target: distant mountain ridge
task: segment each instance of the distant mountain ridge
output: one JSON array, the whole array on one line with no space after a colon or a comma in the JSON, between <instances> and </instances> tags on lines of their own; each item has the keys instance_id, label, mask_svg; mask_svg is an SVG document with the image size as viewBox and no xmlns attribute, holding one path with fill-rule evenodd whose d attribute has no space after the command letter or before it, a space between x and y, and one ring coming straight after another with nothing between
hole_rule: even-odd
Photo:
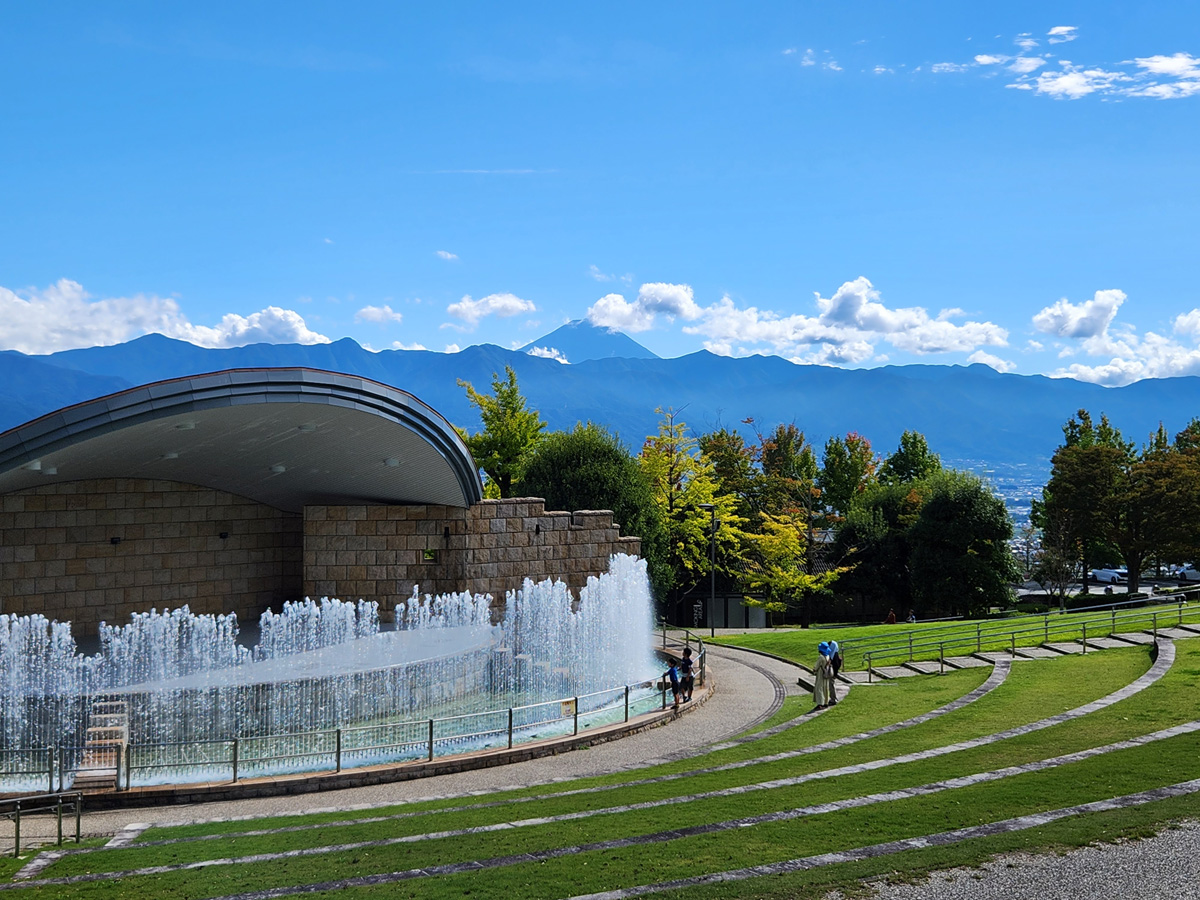
<instances>
[{"instance_id":1,"label":"distant mountain ridge","mask_svg":"<svg viewBox=\"0 0 1200 900\"><path fill-rule=\"evenodd\" d=\"M635 450L658 426L657 408L672 407L696 434L722 425L749 431L742 421L751 416L760 430L793 421L818 448L832 435L856 431L869 438L878 453L891 452L904 429L920 430L945 460L978 462L979 466L1032 466L1042 469L1062 437L1061 426L1079 407L1106 413L1128 438L1141 442L1162 422L1173 435L1200 411L1200 377L1145 380L1120 388L1105 388L1068 379L1002 374L984 366L898 366L853 370L794 364L778 357L723 358L704 351L673 359L609 357L565 364L484 343L453 354L424 351L366 351L351 339L316 345L256 345L227 349L206 349L158 335L147 335L124 344L29 356L12 351L0 353L0 373L6 388L0 399L0 431L62 407L146 382L231 368L301 366L358 374L413 393L457 425L475 429L479 420L456 381L463 379L484 390L506 364L515 368L523 392L553 429L589 420L611 427Z\"/></svg>"}]
</instances>

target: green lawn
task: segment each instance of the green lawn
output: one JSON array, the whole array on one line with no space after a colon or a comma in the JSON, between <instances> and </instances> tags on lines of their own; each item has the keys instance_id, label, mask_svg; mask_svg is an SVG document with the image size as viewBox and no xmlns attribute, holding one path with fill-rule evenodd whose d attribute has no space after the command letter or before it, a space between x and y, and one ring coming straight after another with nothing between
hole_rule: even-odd
<instances>
[{"instance_id":1,"label":"green lawn","mask_svg":"<svg viewBox=\"0 0 1200 900\"><path fill-rule=\"evenodd\" d=\"M975 702L927 722L830 750L796 753L833 738L853 735L933 710L979 686L989 670L973 669L854 688L842 703L818 717L807 717L808 699L791 697L770 724L797 722L779 733L680 762L517 791L402 805L364 812L285 817L148 830L133 847L66 856L44 872L48 878L200 863L202 868L115 877L85 884L30 886L18 895L107 898L141 896L188 900L522 854L530 856L498 867L335 891L339 897L560 897L728 870L1005 819L1200 778L1200 734L1187 734L1029 773L826 813L801 815L788 812L1038 761L1139 736L1200 718L1200 640L1177 641L1177 661L1164 677L1135 696L1069 722L976 747L829 777L826 772L853 764L877 765L898 756L997 734L1077 707L1108 694L1145 674L1151 659L1146 648L1132 648L1014 664L1007 682ZM1200 815L1200 800L1194 795L1125 810L1085 815L1022 832L805 872L663 894L678 897L819 897L832 888L856 887L858 879L898 869L919 873L931 868L974 863L1007 849L1056 848L1148 832L1176 817ZM569 848L702 825L721 830L555 856ZM232 865L241 857L382 841L390 843ZM719 824L765 814L775 820L737 827ZM519 826L479 833L454 832L507 822ZM543 819L585 812L593 814L554 822ZM0 866L0 880L9 880L14 868ZM297 829L272 834L252 832L282 828Z\"/></svg>"}]
</instances>

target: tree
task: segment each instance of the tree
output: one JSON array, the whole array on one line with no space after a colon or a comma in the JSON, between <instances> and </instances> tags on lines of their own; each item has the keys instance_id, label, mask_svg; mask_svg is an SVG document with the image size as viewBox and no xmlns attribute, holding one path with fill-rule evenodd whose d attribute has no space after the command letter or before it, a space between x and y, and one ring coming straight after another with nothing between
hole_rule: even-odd
<instances>
[{"instance_id":1,"label":"tree","mask_svg":"<svg viewBox=\"0 0 1200 900\"><path fill-rule=\"evenodd\" d=\"M879 480L886 483L906 483L926 478L930 476L941 469L940 457L930 451L925 436L918 432L906 430L902 433L898 449L883 462L879 472Z\"/></svg>"},{"instance_id":2,"label":"tree","mask_svg":"<svg viewBox=\"0 0 1200 900\"><path fill-rule=\"evenodd\" d=\"M756 552L744 575L746 586L752 591L761 592L762 598L746 597L745 605L761 607L772 616L803 605L810 595L827 588L849 567L832 568L814 575L805 564L807 558L808 522L807 513L774 515L762 513L762 530L750 537Z\"/></svg>"},{"instance_id":3,"label":"tree","mask_svg":"<svg viewBox=\"0 0 1200 900\"><path fill-rule=\"evenodd\" d=\"M1131 446L1103 415L1098 426L1093 424L1090 414L1082 409L1063 426L1064 441L1052 458L1051 477L1044 488L1041 502L1035 505L1033 515L1035 523L1044 530L1070 529L1051 533L1051 540L1082 566L1085 591L1087 586L1089 567L1095 562L1107 562L1118 552L1113 542L1120 503L1118 496L1127 475L1127 466L1133 461Z\"/></svg>"},{"instance_id":4,"label":"tree","mask_svg":"<svg viewBox=\"0 0 1200 900\"><path fill-rule=\"evenodd\" d=\"M911 550L908 536L926 499L928 484L924 480L907 484L873 484L860 494L845 518L837 524L833 551L836 559L854 563L854 567L838 583L838 591L877 603L882 609L911 607L913 603L910 572Z\"/></svg>"},{"instance_id":5,"label":"tree","mask_svg":"<svg viewBox=\"0 0 1200 900\"><path fill-rule=\"evenodd\" d=\"M731 494L737 499L737 514L749 521L759 507L762 477L756 465L759 455L759 448L747 444L741 433L722 428L700 436L697 440L697 446L702 456L711 463L713 476L717 480L720 492Z\"/></svg>"},{"instance_id":6,"label":"tree","mask_svg":"<svg viewBox=\"0 0 1200 900\"><path fill-rule=\"evenodd\" d=\"M769 435L759 437L761 449L761 464L763 479L763 499L760 511L776 515L802 509L811 516L818 469L815 454L803 431L791 423L778 425Z\"/></svg>"},{"instance_id":7,"label":"tree","mask_svg":"<svg viewBox=\"0 0 1200 900\"><path fill-rule=\"evenodd\" d=\"M640 537L642 543L641 554L647 561L651 582L657 597L664 599L674 582L668 554L667 536L650 483L639 464L617 437L600 425L579 423L572 431L547 433L529 454L521 481L522 490L533 496L544 497L548 509L561 510L610 509L623 534Z\"/></svg>"},{"instance_id":8,"label":"tree","mask_svg":"<svg viewBox=\"0 0 1200 900\"><path fill-rule=\"evenodd\" d=\"M514 486L519 484L528 455L541 439L543 430L547 427L537 410L528 409L526 400L519 389L515 372L511 366L505 366L506 377L502 379L494 372L492 378L493 394L480 394L470 383L460 379L457 384L466 390L469 401L479 410L484 429L470 436L460 430L477 464L497 487L501 498L513 497Z\"/></svg>"},{"instance_id":9,"label":"tree","mask_svg":"<svg viewBox=\"0 0 1200 900\"><path fill-rule=\"evenodd\" d=\"M647 438L638 462L648 479L668 537L668 554L673 571L676 591L686 591L696 586L702 576L710 571L710 512L701 508L701 504L713 504L719 525L716 534L719 568L729 569L729 562L738 558L744 538L740 527L746 521L737 514L737 499L733 494L719 492L712 463L697 451L697 440L687 437L685 424L677 421L675 411L658 409L661 416L658 434Z\"/></svg>"},{"instance_id":10,"label":"tree","mask_svg":"<svg viewBox=\"0 0 1200 900\"><path fill-rule=\"evenodd\" d=\"M817 485L820 489L823 502L834 515L844 517L850 509L854 498L874 482L877 463L869 441L856 433L850 432L845 438L831 437L825 445L821 471L817 474Z\"/></svg>"},{"instance_id":11,"label":"tree","mask_svg":"<svg viewBox=\"0 0 1200 900\"><path fill-rule=\"evenodd\" d=\"M1009 584L1018 577L1016 564L1009 549L1012 525L1005 505L980 478L958 471L945 471L928 478L929 493L910 532L912 582L914 598L924 606L945 611L985 614L992 605L1007 605L1010 599Z\"/></svg>"}]
</instances>

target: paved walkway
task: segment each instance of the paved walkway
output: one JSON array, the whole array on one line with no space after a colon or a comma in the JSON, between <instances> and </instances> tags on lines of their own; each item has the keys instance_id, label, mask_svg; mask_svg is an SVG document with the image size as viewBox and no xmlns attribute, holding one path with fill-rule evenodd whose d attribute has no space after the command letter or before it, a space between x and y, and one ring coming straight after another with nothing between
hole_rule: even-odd
<instances>
[{"instance_id":1,"label":"paved walkway","mask_svg":"<svg viewBox=\"0 0 1200 900\"><path fill-rule=\"evenodd\" d=\"M335 809L365 808L437 797L481 794L627 770L660 760L697 754L709 744L726 740L762 721L777 709L787 691L796 692L797 669L788 663L728 648L712 646L710 660L716 691L703 705L666 725L597 746L520 763L402 782L309 794L215 802L193 807L174 806L85 812L82 829L86 835L113 835L132 822L160 823L221 818L247 818ZM28 819L22 826L30 838L42 830Z\"/></svg>"}]
</instances>

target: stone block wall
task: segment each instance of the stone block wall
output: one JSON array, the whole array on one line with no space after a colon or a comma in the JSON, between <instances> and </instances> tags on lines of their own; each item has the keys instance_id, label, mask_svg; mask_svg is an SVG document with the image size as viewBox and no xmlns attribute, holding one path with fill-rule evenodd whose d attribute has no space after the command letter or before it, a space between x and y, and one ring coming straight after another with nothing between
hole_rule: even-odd
<instances>
[{"instance_id":1,"label":"stone block wall","mask_svg":"<svg viewBox=\"0 0 1200 900\"><path fill-rule=\"evenodd\" d=\"M265 609L302 595L302 517L219 491L171 482L131 479L112 479L50 485L0 496L0 612L22 614L41 613L52 619L72 620L75 634L93 634L101 620L123 625L132 613L187 605L196 613L236 612L242 621L254 620Z\"/></svg>"},{"instance_id":2,"label":"stone block wall","mask_svg":"<svg viewBox=\"0 0 1200 900\"><path fill-rule=\"evenodd\" d=\"M562 578L576 591L585 584L588 576L607 572L609 557L615 553L640 553L640 539L621 536L608 511L546 512L541 498L487 500L466 509L443 506L307 506L304 521L304 590L307 596L378 600L386 616L418 586L422 594L465 590L490 594L502 604L505 591L520 587L524 579Z\"/></svg>"}]
</instances>

